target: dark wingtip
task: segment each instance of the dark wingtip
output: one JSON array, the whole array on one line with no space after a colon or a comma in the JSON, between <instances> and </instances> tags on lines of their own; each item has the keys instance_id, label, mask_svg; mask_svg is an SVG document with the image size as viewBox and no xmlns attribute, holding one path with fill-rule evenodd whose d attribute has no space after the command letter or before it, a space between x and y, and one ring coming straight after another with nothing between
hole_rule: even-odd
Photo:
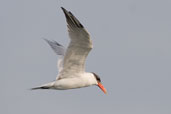
<instances>
[{"instance_id":1,"label":"dark wingtip","mask_svg":"<svg viewBox=\"0 0 171 114\"><path fill-rule=\"evenodd\" d=\"M79 28L84 28L84 27L79 21L71 12L66 10L65 8L61 7L61 8L63 11L65 15L67 22L70 26L71 23L73 26L77 26Z\"/></svg>"},{"instance_id":2,"label":"dark wingtip","mask_svg":"<svg viewBox=\"0 0 171 114\"><path fill-rule=\"evenodd\" d=\"M66 19L69 18L70 18L68 14L68 12L65 8L61 7L61 8L63 11L65 15Z\"/></svg>"},{"instance_id":3,"label":"dark wingtip","mask_svg":"<svg viewBox=\"0 0 171 114\"><path fill-rule=\"evenodd\" d=\"M64 46L60 44L54 40L53 41L56 45L61 46L63 47Z\"/></svg>"},{"instance_id":4,"label":"dark wingtip","mask_svg":"<svg viewBox=\"0 0 171 114\"><path fill-rule=\"evenodd\" d=\"M61 7L62 10L66 9L62 7Z\"/></svg>"},{"instance_id":5,"label":"dark wingtip","mask_svg":"<svg viewBox=\"0 0 171 114\"><path fill-rule=\"evenodd\" d=\"M49 40L45 38L43 38L45 42L46 41L49 45L52 41Z\"/></svg>"},{"instance_id":6,"label":"dark wingtip","mask_svg":"<svg viewBox=\"0 0 171 114\"><path fill-rule=\"evenodd\" d=\"M60 44L54 40L52 41L45 38L42 39L45 40L48 44L53 43L54 43L59 46L63 46L62 47L64 46Z\"/></svg>"},{"instance_id":7,"label":"dark wingtip","mask_svg":"<svg viewBox=\"0 0 171 114\"><path fill-rule=\"evenodd\" d=\"M67 11L65 8L61 7L61 8L65 14Z\"/></svg>"},{"instance_id":8,"label":"dark wingtip","mask_svg":"<svg viewBox=\"0 0 171 114\"><path fill-rule=\"evenodd\" d=\"M42 37L43 40L47 42L49 41L45 38L43 37Z\"/></svg>"}]
</instances>

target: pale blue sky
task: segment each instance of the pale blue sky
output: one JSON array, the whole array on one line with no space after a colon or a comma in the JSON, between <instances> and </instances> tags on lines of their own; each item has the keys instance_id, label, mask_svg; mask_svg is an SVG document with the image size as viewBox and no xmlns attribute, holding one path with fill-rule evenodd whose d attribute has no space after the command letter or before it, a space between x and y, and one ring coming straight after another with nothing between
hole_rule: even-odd
<instances>
[{"instance_id":1,"label":"pale blue sky","mask_svg":"<svg viewBox=\"0 0 171 114\"><path fill-rule=\"evenodd\" d=\"M0 0L0 70L0 108L0 114L46 114L102 114L106 113L117 114L170 114L171 112L171 65L171 17L170 13L171 9L171 0L100 0L51 0ZM95 86L79 89L63 91L46 90L30 91L28 89L55 79L57 74L57 70L56 65L57 57L45 41L42 40L42 37L56 41L66 46L69 41L64 14L60 8L62 6L72 12L80 21L90 33L93 41L94 48L88 56L86 66L86 71L95 72L100 76L103 83L108 92L106 96L99 88Z\"/></svg>"}]
</instances>

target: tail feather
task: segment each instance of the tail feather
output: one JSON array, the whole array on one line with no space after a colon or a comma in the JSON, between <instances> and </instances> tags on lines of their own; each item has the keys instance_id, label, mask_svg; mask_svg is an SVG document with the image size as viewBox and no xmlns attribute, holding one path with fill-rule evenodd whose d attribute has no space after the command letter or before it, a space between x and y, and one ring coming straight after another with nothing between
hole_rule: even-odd
<instances>
[{"instance_id":1,"label":"tail feather","mask_svg":"<svg viewBox=\"0 0 171 114\"><path fill-rule=\"evenodd\" d=\"M33 88L31 88L31 90L44 89L49 89L53 87L53 84L56 82L51 82L46 84Z\"/></svg>"},{"instance_id":2,"label":"tail feather","mask_svg":"<svg viewBox=\"0 0 171 114\"><path fill-rule=\"evenodd\" d=\"M44 89L50 89L50 87L42 86L43 87L39 87L31 88L31 90Z\"/></svg>"}]
</instances>

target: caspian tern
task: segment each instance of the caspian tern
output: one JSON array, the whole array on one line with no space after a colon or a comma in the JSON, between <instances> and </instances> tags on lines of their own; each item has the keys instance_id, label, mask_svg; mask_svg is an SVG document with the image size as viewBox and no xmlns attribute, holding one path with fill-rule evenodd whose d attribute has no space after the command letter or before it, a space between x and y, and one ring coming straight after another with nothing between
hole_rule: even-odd
<instances>
[{"instance_id":1,"label":"caspian tern","mask_svg":"<svg viewBox=\"0 0 171 114\"><path fill-rule=\"evenodd\" d=\"M38 87L32 88L32 90L39 89L51 89L62 90L78 88L85 87L93 85L97 85L104 93L107 93L106 89L104 87L101 82L100 78L97 74L88 72L85 72L85 60L93 46L90 37L89 33L87 32L83 26L75 16L69 11L68 11L62 7L61 8L65 15L68 29L70 40L70 42L68 48L66 49L60 44L55 41L50 41L46 39L45 40L51 47L56 54L59 55L58 64L58 75L55 81L42 85Z\"/></svg>"}]
</instances>

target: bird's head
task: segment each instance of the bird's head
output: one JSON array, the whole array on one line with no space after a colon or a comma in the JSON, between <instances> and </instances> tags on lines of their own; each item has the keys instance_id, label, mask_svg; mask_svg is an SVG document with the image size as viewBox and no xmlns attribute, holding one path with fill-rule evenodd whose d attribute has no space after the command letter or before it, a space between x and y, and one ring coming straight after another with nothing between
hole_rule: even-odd
<instances>
[{"instance_id":1,"label":"bird's head","mask_svg":"<svg viewBox=\"0 0 171 114\"><path fill-rule=\"evenodd\" d=\"M95 78L97 82L97 86L106 94L107 92L103 85L102 85L100 77L96 74L92 72L92 73Z\"/></svg>"}]
</instances>

